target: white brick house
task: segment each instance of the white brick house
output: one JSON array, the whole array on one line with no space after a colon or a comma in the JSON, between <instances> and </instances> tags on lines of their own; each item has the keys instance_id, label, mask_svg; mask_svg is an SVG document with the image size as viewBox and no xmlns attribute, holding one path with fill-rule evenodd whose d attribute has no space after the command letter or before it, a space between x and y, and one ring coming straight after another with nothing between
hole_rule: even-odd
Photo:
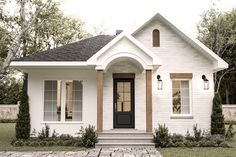
<instances>
[{"instance_id":1,"label":"white brick house","mask_svg":"<svg viewBox=\"0 0 236 157\"><path fill-rule=\"evenodd\" d=\"M94 125L99 133L116 128L128 128L150 132L160 124L166 124L172 133L180 133L185 134L187 130L191 130L193 125L197 123L200 128L205 129L210 129L210 118L214 91L213 78L213 72L227 68L228 64L209 49L197 40L193 39L182 32L162 16L157 14L133 32L129 33L123 32L114 36L103 35L84 40L32 55L12 61L11 66L20 69L28 74L28 92L30 104L31 124L32 129L40 130L46 122L53 129L60 133L68 133L72 135L79 131L80 127L90 124ZM202 78L203 74L206 77L204 82ZM160 76L158 81L157 76Z\"/></svg>"}]
</instances>

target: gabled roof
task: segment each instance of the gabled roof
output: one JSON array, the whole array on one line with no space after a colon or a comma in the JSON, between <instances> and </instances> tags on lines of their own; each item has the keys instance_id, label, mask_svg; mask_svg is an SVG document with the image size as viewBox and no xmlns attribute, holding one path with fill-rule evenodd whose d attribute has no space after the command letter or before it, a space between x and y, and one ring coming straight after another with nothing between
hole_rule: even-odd
<instances>
[{"instance_id":1,"label":"gabled roof","mask_svg":"<svg viewBox=\"0 0 236 157\"><path fill-rule=\"evenodd\" d=\"M214 70L217 71L219 71L228 68L228 63L227 63L206 46L198 40L192 37L180 29L176 27L173 23L169 21L159 13L157 13L140 26L131 32L132 35L134 35L138 32L148 24L152 21L157 18L162 22L168 26L183 39L201 53L212 61L214 62Z\"/></svg>"},{"instance_id":2,"label":"gabled roof","mask_svg":"<svg viewBox=\"0 0 236 157\"><path fill-rule=\"evenodd\" d=\"M152 60L152 62L146 64L152 68L154 67L152 66L160 66L162 63L158 56L154 55L154 53L148 49L141 43L132 36L129 34L125 32L123 32L119 34L119 35L106 45L89 59L88 59L87 63L91 65L95 65L100 64L97 61L98 58L115 45L119 43L121 40L125 38L138 48L146 55L150 57ZM127 52L125 47L124 49L120 51L123 51L124 53L128 53L126 55L129 53ZM141 58L140 56L140 58L144 60L144 58ZM134 57L136 56L131 56ZM118 52L120 53L122 52ZM121 57L120 55L119 57ZM137 56L137 53L136 54Z\"/></svg>"},{"instance_id":3,"label":"gabled roof","mask_svg":"<svg viewBox=\"0 0 236 157\"><path fill-rule=\"evenodd\" d=\"M16 59L13 61L37 61L35 62L42 61L86 61L92 56L96 53L108 43L113 39L115 38L115 36L109 35L101 35L90 38L69 44L68 44L41 52L36 53L28 56Z\"/></svg>"}]
</instances>

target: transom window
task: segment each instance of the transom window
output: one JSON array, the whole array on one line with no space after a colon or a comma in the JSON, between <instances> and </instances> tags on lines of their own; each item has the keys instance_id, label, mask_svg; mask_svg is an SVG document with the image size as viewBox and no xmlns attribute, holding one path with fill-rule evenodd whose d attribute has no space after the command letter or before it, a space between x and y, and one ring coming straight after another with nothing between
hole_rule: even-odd
<instances>
[{"instance_id":1,"label":"transom window","mask_svg":"<svg viewBox=\"0 0 236 157\"><path fill-rule=\"evenodd\" d=\"M189 80L172 80L172 110L173 114L190 114L190 93L189 84Z\"/></svg>"},{"instance_id":2,"label":"transom window","mask_svg":"<svg viewBox=\"0 0 236 157\"><path fill-rule=\"evenodd\" d=\"M46 80L44 83L44 121L82 121L82 94L83 92L82 81L74 80L68 80L64 81L60 80ZM63 97L62 93L66 93ZM66 91L64 92L61 91Z\"/></svg>"}]
</instances>

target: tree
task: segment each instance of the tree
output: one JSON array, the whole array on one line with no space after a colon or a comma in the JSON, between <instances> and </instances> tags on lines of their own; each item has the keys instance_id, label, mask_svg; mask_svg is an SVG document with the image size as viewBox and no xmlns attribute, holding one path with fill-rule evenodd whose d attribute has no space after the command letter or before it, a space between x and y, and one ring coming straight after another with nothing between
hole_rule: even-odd
<instances>
[{"instance_id":1,"label":"tree","mask_svg":"<svg viewBox=\"0 0 236 157\"><path fill-rule=\"evenodd\" d=\"M9 67L11 60L17 57L20 57L40 51L41 51L74 41L79 40L86 37L87 33L83 30L83 22L80 20L70 18L65 16L59 9L59 3L52 0L42 1L44 0L16 0L17 8L18 12L13 16L6 18L3 16L5 20L0 21L0 26L4 26L4 30L8 30L5 34L10 36L12 40L8 43L7 48L7 55L2 59L4 60L0 66L0 79L4 77L9 71ZM1 14L5 16L4 11L1 11ZM5 35L1 38L5 41Z\"/></svg>"},{"instance_id":2,"label":"tree","mask_svg":"<svg viewBox=\"0 0 236 157\"><path fill-rule=\"evenodd\" d=\"M215 93L213 100L213 107L211 117L211 133L212 135L217 134L219 134L224 135L225 133L224 117L222 113L222 108L221 101L219 93Z\"/></svg>"},{"instance_id":3,"label":"tree","mask_svg":"<svg viewBox=\"0 0 236 157\"><path fill-rule=\"evenodd\" d=\"M17 104L17 103L20 99L20 95L22 87L22 82L21 80L17 80L17 79L13 77L7 76L8 77L4 77L0 82L0 104Z\"/></svg>"},{"instance_id":4,"label":"tree","mask_svg":"<svg viewBox=\"0 0 236 157\"><path fill-rule=\"evenodd\" d=\"M225 70L215 73L214 74L215 92L217 93L219 92L225 103L236 103L236 99L234 95L236 94L236 37L236 8L228 12L223 12L223 13L216 9L212 8L203 14L202 19L198 26L198 39L202 42L215 52L219 56L225 60L229 64L229 68Z\"/></svg>"},{"instance_id":5,"label":"tree","mask_svg":"<svg viewBox=\"0 0 236 157\"><path fill-rule=\"evenodd\" d=\"M27 91L25 90L23 90L21 94L20 101L19 112L17 116L16 128L16 138L19 139L28 139L30 136L30 126L31 128L30 122L29 105Z\"/></svg>"}]
</instances>

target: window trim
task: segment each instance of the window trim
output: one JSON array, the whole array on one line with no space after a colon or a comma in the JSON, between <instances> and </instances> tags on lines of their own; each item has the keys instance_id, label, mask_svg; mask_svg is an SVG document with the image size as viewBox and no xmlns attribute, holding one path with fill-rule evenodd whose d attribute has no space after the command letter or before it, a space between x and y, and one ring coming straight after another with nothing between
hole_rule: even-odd
<instances>
[{"instance_id":1,"label":"window trim","mask_svg":"<svg viewBox=\"0 0 236 157\"><path fill-rule=\"evenodd\" d=\"M80 124L84 123L84 105L83 107L84 101L84 81L83 79L73 78L64 79L52 78L42 79L42 103L41 120L41 124L45 123L50 124L60 124L64 123L69 124ZM65 116L65 110L66 92L66 81L68 80L73 80L82 81L82 120L80 121L66 121ZM44 100L44 96L45 90L44 85L45 87L45 81L57 81L60 80L61 82L61 117L60 121L45 121L44 118L44 106L45 108Z\"/></svg>"},{"instance_id":2,"label":"window trim","mask_svg":"<svg viewBox=\"0 0 236 157\"><path fill-rule=\"evenodd\" d=\"M169 80L171 80L171 104L170 109L171 107L171 113L170 118L173 119L193 119L192 103L192 79L187 79L189 78L183 79L177 79L173 78ZM189 81L189 114L174 114L173 111L173 80L185 81Z\"/></svg>"}]
</instances>

